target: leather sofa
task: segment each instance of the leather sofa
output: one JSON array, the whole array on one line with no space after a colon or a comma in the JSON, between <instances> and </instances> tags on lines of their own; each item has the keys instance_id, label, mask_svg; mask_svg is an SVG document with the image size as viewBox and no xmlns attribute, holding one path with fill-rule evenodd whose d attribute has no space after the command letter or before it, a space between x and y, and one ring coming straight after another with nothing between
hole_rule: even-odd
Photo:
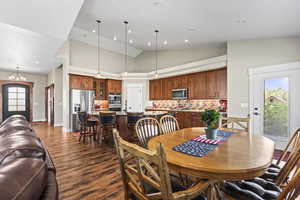
<instances>
[{"instance_id":1,"label":"leather sofa","mask_svg":"<svg viewBox=\"0 0 300 200\"><path fill-rule=\"evenodd\" d=\"M0 124L0 199L10 200L14 199L23 200L58 200L58 185L56 179L56 170L53 162L45 146L37 136L30 123L26 121L25 117L19 115L15 115L8 118Z\"/></svg>"}]
</instances>

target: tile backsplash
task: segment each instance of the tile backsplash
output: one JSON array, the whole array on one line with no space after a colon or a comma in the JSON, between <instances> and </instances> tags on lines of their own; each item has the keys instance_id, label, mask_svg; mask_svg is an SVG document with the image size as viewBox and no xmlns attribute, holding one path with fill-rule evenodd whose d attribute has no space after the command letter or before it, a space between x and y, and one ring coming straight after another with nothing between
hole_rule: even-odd
<instances>
[{"instance_id":1,"label":"tile backsplash","mask_svg":"<svg viewBox=\"0 0 300 200\"><path fill-rule=\"evenodd\" d=\"M219 99L214 100L208 99L210 100L157 100L152 102L152 106L153 108L172 109L179 109L177 108L196 110L215 109L219 109L220 106Z\"/></svg>"}]
</instances>

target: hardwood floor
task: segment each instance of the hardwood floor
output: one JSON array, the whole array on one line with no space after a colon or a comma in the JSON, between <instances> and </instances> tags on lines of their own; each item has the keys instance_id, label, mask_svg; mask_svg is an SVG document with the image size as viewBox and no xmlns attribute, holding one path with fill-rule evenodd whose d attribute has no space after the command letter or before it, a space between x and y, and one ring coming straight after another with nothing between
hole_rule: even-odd
<instances>
[{"instance_id":1,"label":"hardwood floor","mask_svg":"<svg viewBox=\"0 0 300 200\"><path fill-rule=\"evenodd\" d=\"M119 200L123 199L123 189L119 166L116 154L112 144L110 145L103 145L101 148L94 144L82 144L78 143L78 138L71 133L63 133L62 128L53 128L44 123L40 124L35 124L34 127L39 137L40 137L47 147L55 164L57 171L57 178L59 186L60 196L60 200Z\"/></svg>"}]
</instances>

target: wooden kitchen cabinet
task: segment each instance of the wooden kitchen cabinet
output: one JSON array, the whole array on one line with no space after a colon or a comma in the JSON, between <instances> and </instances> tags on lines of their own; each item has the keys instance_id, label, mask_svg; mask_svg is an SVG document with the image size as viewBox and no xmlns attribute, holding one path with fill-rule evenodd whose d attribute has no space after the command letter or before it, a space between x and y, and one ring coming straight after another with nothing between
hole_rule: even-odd
<instances>
[{"instance_id":1,"label":"wooden kitchen cabinet","mask_svg":"<svg viewBox=\"0 0 300 200\"><path fill-rule=\"evenodd\" d=\"M162 79L156 79L154 80L150 80L149 83L149 96L150 100L159 100L163 99L162 96Z\"/></svg>"},{"instance_id":2,"label":"wooden kitchen cabinet","mask_svg":"<svg viewBox=\"0 0 300 200\"><path fill-rule=\"evenodd\" d=\"M216 74L217 78L217 94L218 98L227 98L227 69L225 68L223 69L217 70L217 76Z\"/></svg>"},{"instance_id":3,"label":"wooden kitchen cabinet","mask_svg":"<svg viewBox=\"0 0 300 200\"><path fill-rule=\"evenodd\" d=\"M162 97L161 99L167 100L171 100L172 98L172 91L174 83L174 79L172 78L165 78L163 79L162 80Z\"/></svg>"},{"instance_id":4,"label":"wooden kitchen cabinet","mask_svg":"<svg viewBox=\"0 0 300 200\"><path fill-rule=\"evenodd\" d=\"M192 100L211 99L227 99L227 68L223 68L221 69L201 72L180 76L171 77L160 79L150 80L149 85L150 100L172 100L172 89L181 89L188 88L188 99Z\"/></svg>"},{"instance_id":5,"label":"wooden kitchen cabinet","mask_svg":"<svg viewBox=\"0 0 300 200\"><path fill-rule=\"evenodd\" d=\"M206 72L207 74L207 94L207 98L227 98L227 69L225 68L221 69Z\"/></svg>"},{"instance_id":6,"label":"wooden kitchen cabinet","mask_svg":"<svg viewBox=\"0 0 300 200\"><path fill-rule=\"evenodd\" d=\"M176 118L178 122L179 127L180 129L185 128L184 125L184 119L185 115L184 117L184 112L179 112L181 111L177 112L176 113Z\"/></svg>"},{"instance_id":7,"label":"wooden kitchen cabinet","mask_svg":"<svg viewBox=\"0 0 300 200\"><path fill-rule=\"evenodd\" d=\"M188 76L186 75L182 75L184 76L178 76L171 78L173 82L172 85L172 89L184 89L188 88Z\"/></svg>"},{"instance_id":8,"label":"wooden kitchen cabinet","mask_svg":"<svg viewBox=\"0 0 300 200\"><path fill-rule=\"evenodd\" d=\"M93 90L93 78L91 77L78 75L70 74L70 87L71 89L88 90Z\"/></svg>"},{"instance_id":9,"label":"wooden kitchen cabinet","mask_svg":"<svg viewBox=\"0 0 300 200\"><path fill-rule=\"evenodd\" d=\"M106 80L104 79L94 79L93 82L93 88L95 91L95 96L97 100L103 100L107 99L106 88Z\"/></svg>"},{"instance_id":10,"label":"wooden kitchen cabinet","mask_svg":"<svg viewBox=\"0 0 300 200\"><path fill-rule=\"evenodd\" d=\"M206 72L202 72L198 73L192 74L188 76L188 89L189 99L193 100L198 99L203 99L207 98L206 85L207 81L206 80Z\"/></svg>"},{"instance_id":11,"label":"wooden kitchen cabinet","mask_svg":"<svg viewBox=\"0 0 300 200\"><path fill-rule=\"evenodd\" d=\"M107 90L107 94L112 93L122 93L122 82L123 81L119 80L108 79L106 84L107 86L106 85Z\"/></svg>"},{"instance_id":12,"label":"wooden kitchen cabinet","mask_svg":"<svg viewBox=\"0 0 300 200\"><path fill-rule=\"evenodd\" d=\"M176 112L176 118L178 122L179 126L180 129L184 128L199 127L204 127L204 124L202 118L202 112L197 112L183 111L180 111Z\"/></svg>"}]
</instances>

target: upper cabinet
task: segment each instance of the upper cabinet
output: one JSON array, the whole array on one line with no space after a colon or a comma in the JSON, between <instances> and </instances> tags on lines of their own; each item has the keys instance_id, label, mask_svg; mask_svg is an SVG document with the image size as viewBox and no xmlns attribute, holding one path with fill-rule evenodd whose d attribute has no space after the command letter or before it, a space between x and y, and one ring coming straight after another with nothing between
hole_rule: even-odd
<instances>
[{"instance_id":1,"label":"upper cabinet","mask_svg":"<svg viewBox=\"0 0 300 200\"><path fill-rule=\"evenodd\" d=\"M173 79L173 88L171 89L184 89L188 88L188 76L186 75L182 75L184 76L178 76L170 78Z\"/></svg>"},{"instance_id":2,"label":"upper cabinet","mask_svg":"<svg viewBox=\"0 0 300 200\"><path fill-rule=\"evenodd\" d=\"M119 80L108 79L107 82L107 94L112 93L122 93L122 82L123 81Z\"/></svg>"},{"instance_id":3,"label":"upper cabinet","mask_svg":"<svg viewBox=\"0 0 300 200\"><path fill-rule=\"evenodd\" d=\"M162 84L163 80L161 79L156 79L154 80L150 80L149 83L149 96L150 100L159 100L163 99L162 92Z\"/></svg>"},{"instance_id":4,"label":"upper cabinet","mask_svg":"<svg viewBox=\"0 0 300 200\"><path fill-rule=\"evenodd\" d=\"M174 79L172 78L163 78L161 84L162 84L161 89L162 93L162 97L158 99L169 100L167 99L172 99L172 91L174 83Z\"/></svg>"},{"instance_id":5,"label":"upper cabinet","mask_svg":"<svg viewBox=\"0 0 300 200\"><path fill-rule=\"evenodd\" d=\"M221 69L210 71L207 72L207 97L210 98L227 98L227 69L225 68L223 69Z\"/></svg>"},{"instance_id":6,"label":"upper cabinet","mask_svg":"<svg viewBox=\"0 0 300 200\"><path fill-rule=\"evenodd\" d=\"M71 89L88 90L93 90L93 79L92 77L77 75L70 74L70 87Z\"/></svg>"},{"instance_id":7,"label":"upper cabinet","mask_svg":"<svg viewBox=\"0 0 300 200\"><path fill-rule=\"evenodd\" d=\"M94 79L93 82L93 88L95 91L95 98L98 100L105 100L107 96L106 91L106 84L107 80L103 79Z\"/></svg>"},{"instance_id":8,"label":"upper cabinet","mask_svg":"<svg viewBox=\"0 0 300 200\"><path fill-rule=\"evenodd\" d=\"M188 88L188 98L192 100L203 99L222 99L227 98L227 68L220 69L202 72L179 76L160 79L150 80L149 85L150 100L172 100L172 89L179 89Z\"/></svg>"},{"instance_id":9,"label":"upper cabinet","mask_svg":"<svg viewBox=\"0 0 300 200\"><path fill-rule=\"evenodd\" d=\"M206 72L202 72L200 73L190 74L188 77L188 94L189 99L206 99L207 97L206 84L207 86L207 79Z\"/></svg>"}]
</instances>

